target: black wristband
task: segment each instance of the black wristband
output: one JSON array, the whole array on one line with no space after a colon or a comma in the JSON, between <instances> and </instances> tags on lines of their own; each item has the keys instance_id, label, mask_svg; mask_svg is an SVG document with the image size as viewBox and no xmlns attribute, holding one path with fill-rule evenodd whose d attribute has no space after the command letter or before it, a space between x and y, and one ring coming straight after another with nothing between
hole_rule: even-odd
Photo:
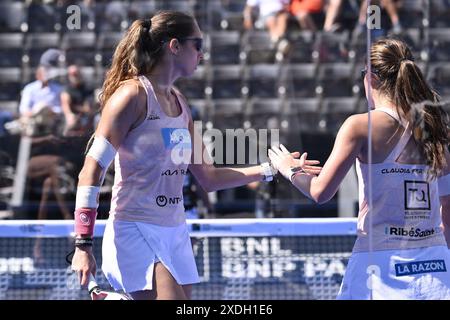
<instances>
[{"instance_id":1,"label":"black wristband","mask_svg":"<svg viewBox=\"0 0 450 320\"><path fill-rule=\"evenodd\" d=\"M94 245L93 244L93 239L91 238L76 238L75 241L75 247L90 246Z\"/></svg>"}]
</instances>

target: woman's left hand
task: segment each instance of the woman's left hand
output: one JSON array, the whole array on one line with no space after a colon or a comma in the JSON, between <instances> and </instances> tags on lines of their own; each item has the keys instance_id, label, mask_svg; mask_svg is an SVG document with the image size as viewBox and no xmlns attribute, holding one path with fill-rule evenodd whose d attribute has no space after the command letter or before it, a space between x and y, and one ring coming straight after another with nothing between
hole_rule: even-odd
<instances>
[{"instance_id":1,"label":"woman's left hand","mask_svg":"<svg viewBox=\"0 0 450 320\"><path fill-rule=\"evenodd\" d=\"M268 154L272 164L274 168L278 170L286 179L290 180L292 172L291 169L294 168L300 168L307 173L316 175L319 174L322 168L322 167L315 166L321 162L314 160L307 160L307 153L303 153L299 159L295 159L293 155L282 145L279 147L272 146Z\"/></svg>"}]
</instances>

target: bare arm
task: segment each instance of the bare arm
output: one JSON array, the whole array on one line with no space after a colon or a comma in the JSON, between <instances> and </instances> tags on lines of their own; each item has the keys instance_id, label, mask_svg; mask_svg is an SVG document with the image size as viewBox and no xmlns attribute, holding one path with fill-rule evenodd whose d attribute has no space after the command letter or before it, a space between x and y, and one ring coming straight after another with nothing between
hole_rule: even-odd
<instances>
[{"instance_id":1,"label":"bare arm","mask_svg":"<svg viewBox=\"0 0 450 320\"><path fill-rule=\"evenodd\" d=\"M110 99L103 109L101 118L95 133L96 136L102 136L108 140L113 146L117 150L128 132L139 119L142 113L137 102L139 98L139 90L137 85L129 83L124 85L118 89ZM87 156L79 176L78 186L99 186L101 182L101 178L104 168L103 170L97 161L89 156Z\"/></svg>"},{"instance_id":2,"label":"bare arm","mask_svg":"<svg viewBox=\"0 0 450 320\"><path fill-rule=\"evenodd\" d=\"M445 196L441 197L440 196L441 208L442 224L443 226L445 238L447 242L447 245L450 249L450 195Z\"/></svg>"},{"instance_id":3,"label":"bare arm","mask_svg":"<svg viewBox=\"0 0 450 320\"><path fill-rule=\"evenodd\" d=\"M119 88L109 100L104 109L98 126L95 135L102 136L108 140L113 146L117 150L126 135L139 118L138 101L139 90L137 85L127 84ZM90 274L95 274L96 270L96 262L92 252L92 246L77 246L72 261L72 270L79 272L81 285L87 285ZM103 173L108 168L102 168L94 158L87 156L85 160L84 165L79 175L79 179L78 186L100 186ZM82 237L85 235L77 235Z\"/></svg>"},{"instance_id":4,"label":"bare arm","mask_svg":"<svg viewBox=\"0 0 450 320\"><path fill-rule=\"evenodd\" d=\"M337 191L340 184L351 167L360 152L366 137L361 129L361 123L363 115L355 115L347 119L342 126L337 135L335 143L332 151L322 170L319 175L301 174L296 175L293 180L293 184L304 194L318 203L323 203L331 199Z\"/></svg>"},{"instance_id":5,"label":"bare arm","mask_svg":"<svg viewBox=\"0 0 450 320\"><path fill-rule=\"evenodd\" d=\"M71 99L70 95L66 92L62 92L61 95L61 104L62 110L66 119L67 120L70 116L74 116L74 114L71 109L70 107Z\"/></svg>"},{"instance_id":6,"label":"bare arm","mask_svg":"<svg viewBox=\"0 0 450 320\"><path fill-rule=\"evenodd\" d=\"M202 187L208 192L245 185L251 182L258 181L262 181L263 177L260 165L243 168L217 168L212 164L213 162L206 149L202 139L201 134L194 129L192 119L191 119L189 127L190 132L193 142L195 151L195 144L201 145L201 164L196 164L196 159L194 153L192 156L192 160L189 169Z\"/></svg>"},{"instance_id":7,"label":"bare arm","mask_svg":"<svg viewBox=\"0 0 450 320\"><path fill-rule=\"evenodd\" d=\"M444 233L447 243L447 245L450 249L450 195L448 195L440 197L441 208L441 212L442 224L444 229ZM447 168L443 171L443 176L450 174L450 152L447 152L446 155Z\"/></svg>"},{"instance_id":8,"label":"bare arm","mask_svg":"<svg viewBox=\"0 0 450 320\"><path fill-rule=\"evenodd\" d=\"M252 10L253 12L254 7L247 5L246 5L243 12L243 20L244 28L248 30L252 29L253 27Z\"/></svg>"},{"instance_id":9,"label":"bare arm","mask_svg":"<svg viewBox=\"0 0 450 320\"><path fill-rule=\"evenodd\" d=\"M32 114L31 109L32 105L30 88L29 86L25 86L25 88L23 89L19 107L19 111L21 116L31 116Z\"/></svg>"}]
</instances>

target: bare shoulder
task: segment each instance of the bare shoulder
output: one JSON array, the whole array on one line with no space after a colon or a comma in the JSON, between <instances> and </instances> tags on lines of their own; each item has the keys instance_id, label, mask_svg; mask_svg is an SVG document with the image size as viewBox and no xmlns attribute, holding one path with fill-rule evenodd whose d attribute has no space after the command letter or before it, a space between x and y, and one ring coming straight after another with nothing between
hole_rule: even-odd
<instances>
[{"instance_id":1,"label":"bare shoulder","mask_svg":"<svg viewBox=\"0 0 450 320\"><path fill-rule=\"evenodd\" d=\"M134 79L128 79L130 80L123 81L113 95L112 98L116 97L120 99L124 99L128 100L137 99L140 97L144 96L145 98L145 91L142 85L138 80Z\"/></svg>"},{"instance_id":2,"label":"bare shoulder","mask_svg":"<svg viewBox=\"0 0 450 320\"><path fill-rule=\"evenodd\" d=\"M339 131L343 133L350 134L355 137L364 138L368 137L367 136L368 120L367 112L362 114L358 114L352 115L345 120L341 127Z\"/></svg>"},{"instance_id":3,"label":"bare shoulder","mask_svg":"<svg viewBox=\"0 0 450 320\"><path fill-rule=\"evenodd\" d=\"M146 102L146 97L144 89L139 81L135 79L128 79L130 80L123 81L108 101L105 106L105 111L119 112L125 109L130 109L128 108L136 109L137 112L141 105L142 107L142 102Z\"/></svg>"}]
</instances>

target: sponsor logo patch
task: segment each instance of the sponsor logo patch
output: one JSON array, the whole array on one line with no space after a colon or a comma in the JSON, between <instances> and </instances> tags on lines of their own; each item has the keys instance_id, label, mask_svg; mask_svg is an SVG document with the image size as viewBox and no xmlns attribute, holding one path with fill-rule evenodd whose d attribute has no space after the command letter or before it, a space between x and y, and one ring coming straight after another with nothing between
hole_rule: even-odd
<instances>
[{"instance_id":1,"label":"sponsor logo patch","mask_svg":"<svg viewBox=\"0 0 450 320\"><path fill-rule=\"evenodd\" d=\"M188 129L184 128L161 128L161 133L164 143L166 149L172 149L177 146L179 148L187 149L191 149L191 139L190 134Z\"/></svg>"},{"instance_id":2,"label":"sponsor logo patch","mask_svg":"<svg viewBox=\"0 0 450 320\"><path fill-rule=\"evenodd\" d=\"M164 207L169 204L170 205L177 205L181 202L183 201L182 197L169 197L169 198L164 195L160 195L156 197L156 204L160 207Z\"/></svg>"},{"instance_id":3,"label":"sponsor logo patch","mask_svg":"<svg viewBox=\"0 0 450 320\"><path fill-rule=\"evenodd\" d=\"M89 226L91 222L90 217L85 213L80 213L79 217L82 224L88 226Z\"/></svg>"},{"instance_id":4,"label":"sponsor logo patch","mask_svg":"<svg viewBox=\"0 0 450 320\"><path fill-rule=\"evenodd\" d=\"M431 210L430 199L430 195L429 184L425 181L404 181L405 203L405 210Z\"/></svg>"},{"instance_id":5,"label":"sponsor logo patch","mask_svg":"<svg viewBox=\"0 0 450 320\"><path fill-rule=\"evenodd\" d=\"M419 261L407 263L401 263L395 264L395 268L396 276L403 276L417 274L425 273L440 272L446 272L446 266L444 260L429 260L425 261Z\"/></svg>"},{"instance_id":6,"label":"sponsor logo patch","mask_svg":"<svg viewBox=\"0 0 450 320\"><path fill-rule=\"evenodd\" d=\"M158 120L161 118L156 114L150 114L147 118L147 120Z\"/></svg>"}]
</instances>

